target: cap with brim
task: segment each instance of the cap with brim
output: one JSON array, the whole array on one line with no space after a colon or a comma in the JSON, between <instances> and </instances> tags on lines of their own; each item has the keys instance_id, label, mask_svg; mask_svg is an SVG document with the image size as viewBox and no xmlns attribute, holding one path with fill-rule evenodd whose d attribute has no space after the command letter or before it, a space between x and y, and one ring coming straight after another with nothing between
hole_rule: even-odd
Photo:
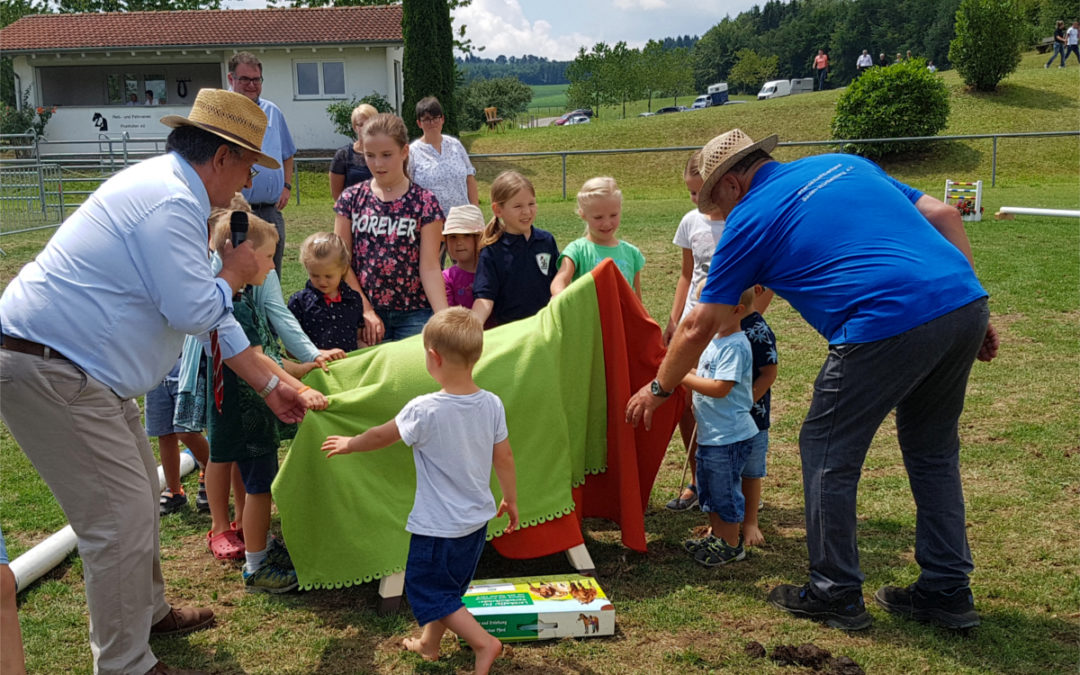
<instances>
[{"instance_id":1,"label":"cap with brim","mask_svg":"<svg viewBox=\"0 0 1080 675\"><path fill-rule=\"evenodd\" d=\"M225 90L204 88L199 91L188 116L168 115L161 118L161 123L174 128L182 126L194 126L214 134L245 149L258 154L257 164L273 169L280 169L280 163L272 157L261 152L261 148L267 124L266 116L258 105L243 95Z\"/></svg>"},{"instance_id":2,"label":"cap with brim","mask_svg":"<svg viewBox=\"0 0 1080 675\"><path fill-rule=\"evenodd\" d=\"M718 207L711 199L711 193L717 182L740 160L755 150L760 149L770 153L778 144L778 136L774 134L756 142L739 129L733 129L714 138L702 149L699 161L699 172L704 182L698 194L698 211L707 214L717 211Z\"/></svg>"},{"instance_id":3,"label":"cap with brim","mask_svg":"<svg viewBox=\"0 0 1080 675\"><path fill-rule=\"evenodd\" d=\"M442 231L442 235L459 234L481 234L485 225L481 209L474 205L469 204L465 205L452 207L447 215Z\"/></svg>"}]
</instances>

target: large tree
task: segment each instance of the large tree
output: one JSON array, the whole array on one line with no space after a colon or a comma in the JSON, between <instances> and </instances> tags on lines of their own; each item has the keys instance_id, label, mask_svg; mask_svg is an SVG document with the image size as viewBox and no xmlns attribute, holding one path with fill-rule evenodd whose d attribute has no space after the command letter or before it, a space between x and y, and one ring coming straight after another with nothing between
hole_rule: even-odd
<instances>
[{"instance_id":1,"label":"large tree","mask_svg":"<svg viewBox=\"0 0 1080 675\"><path fill-rule=\"evenodd\" d=\"M980 91L994 91L1001 80L1016 69L1021 59L1021 40L1025 32L1025 26L1017 4L1012 0L962 0L956 14L955 37L950 44L949 57L966 84Z\"/></svg>"},{"instance_id":2,"label":"large tree","mask_svg":"<svg viewBox=\"0 0 1080 675\"><path fill-rule=\"evenodd\" d=\"M403 60L404 98L400 114L406 121L412 135L419 135L419 130L414 123L416 102L425 97L434 95L441 103L445 117L444 131L452 136L457 134L458 126L455 96L455 64L453 56L454 40L448 0L403 0L402 29L405 46Z\"/></svg>"}]
</instances>

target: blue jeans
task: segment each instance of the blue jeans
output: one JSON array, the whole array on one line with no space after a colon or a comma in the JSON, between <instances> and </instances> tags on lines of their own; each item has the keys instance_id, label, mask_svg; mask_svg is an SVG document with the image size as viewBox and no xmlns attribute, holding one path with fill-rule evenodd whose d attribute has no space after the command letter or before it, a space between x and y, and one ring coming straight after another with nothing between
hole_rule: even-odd
<instances>
[{"instance_id":1,"label":"blue jeans","mask_svg":"<svg viewBox=\"0 0 1080 675\"><path fill-rule=\"evenodd\" d=\"M433 314L432 309L425 309L406 311L377 309L376 312L384 324L384 342L399 340L420 334L424 326Z\"/></svg>"},{"instance_id":2,"label":"blue jeans","mask_svg":"<svg viewBox=\"0 0 1080 675\"><path fill-rule=\"evenodd\" d=\"M1062 66L1064 66L1066 60L1069 54L1076 54L1078 62L1080 62L1080 49L1078 49L1078 45L1067 45L1064 53L1062 57Z\"/></svg>"},{"instance_id":3,"label":"blue jeans","mask_svg":"<svg viewBox=\"0 0 1080 675\"><path fill-rule=\"evenodd\" d=\"M1044 66L1049 67L1056 57L1060 56L1060 67L1064 67L1065 63L1065 45L1055 41L1053 44L1053 50L1050 58Z\"/></svg>"},{"instance_id":4,"label":"blue jeans","mask_svg":"<svg viewBox=\"0 0 1080 675\"><path fill-rule=\"evenodd\" d=\"M969 371L986 334L989 312L985 297L892 338L869 343L833 345L815 383L813 398L799 437L805 501L805 513L811 582L818 597L831 599L861 587L864 577L860 571L856 537L856 491L868 447L883 419L895 408L898 440L916 507L915 558L922 570L917 584L927 592L966 586L973 564L966 536L965 508L960 476L958 422L963 407Z\"/></svg>"},{"instance_id":5,"label":"blue jeans","mask_svg":"<svg viewBox=\"0 0 1080 675\"><path fill-rule=\"evenodd\" d=\"M741 478L746 461L752 449L752 438L744 441L716 446L699 444L696 453L698 493L701 510L707 513L714 513L726 523L741 523L745 515L745 500L741 487Z\"/></svg>"},{"instance_id":6,"label":"blue jeans","mask_svg":"<svg viewBox=\"0 0 1080 675\"><path fill-rule=\"evenodd\" d=\"M751 450L748 456L741 474L743 478L763 478L767 476L766 462L769 439L769 430L766 428L758 432L758 434L750 439L751 445Z\"/></svg>"}]
</instances>

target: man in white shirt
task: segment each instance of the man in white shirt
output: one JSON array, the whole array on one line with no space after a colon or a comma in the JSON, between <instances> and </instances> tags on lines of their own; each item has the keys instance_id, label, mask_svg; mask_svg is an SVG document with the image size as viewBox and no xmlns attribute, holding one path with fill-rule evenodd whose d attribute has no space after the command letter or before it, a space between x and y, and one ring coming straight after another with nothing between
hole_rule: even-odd
<instances>
[{"instance_id":1,"label":"man in white shirt","mask_svg":"<svg viewBox=\"0 0 1080 675\"><path fill-rule=\"evenodd\" d=\"M859 76L873 65L872 57L869 55L868 50L864 49L857 60L857 67Z\"/></svg>"}]
</instances>

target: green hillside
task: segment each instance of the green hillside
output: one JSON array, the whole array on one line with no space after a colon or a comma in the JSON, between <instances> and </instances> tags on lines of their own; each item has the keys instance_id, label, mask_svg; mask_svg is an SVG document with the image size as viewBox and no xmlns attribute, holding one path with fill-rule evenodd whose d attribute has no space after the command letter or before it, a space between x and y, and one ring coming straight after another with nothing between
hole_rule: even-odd
<instances>
[{"instance_id":1,"label":"green hillside","mask_svg":"<svg viewBox=\"0 0 1080 675\"><path fill-rule=\"evenodd\" d=\"M515 152L701 146L716 134L737 126L756 138L777 132L781 141L828 140L835 103L842 90L831 90L781 98L652 117L636 117L647 106L644 100L628 105L627 119L620 119L621 108L601 108L599 118L586 125L524 129L466 134L463 138L473 155ZM1002 82L997 92L990 94L967 91L954 70L941 74L951 91L951 111L946 135L1069 130L1080 129L1080 69L1043 69L1044 55L1027 53L1018 71ZM569 195L590 175L613 175L628 194L640 197L668 196L681 188L681 168L688 152L572 157L567 160ZM1076 182L1080 143L1075 137L999 139L997 166L998 186L1007 185L1012 181L1031 183ZM947 178L991 181L992 140L985 140L929 144L919 154L883 162L883 166L902 180L937 185ZM543 159L511 158L495 161L478 158L476 162L485 197L487 183L501 170L514 167L532 178L542 198L561 196L561 163L558 157ZM783 160L827 150L819 147L780 148L775 155ZM679 103L688 104L693 98L682 97ZM662 103L653 100L654 111ZM1075 205L1077 190L1071 193Z\"/></svg>"}]
</instances>

